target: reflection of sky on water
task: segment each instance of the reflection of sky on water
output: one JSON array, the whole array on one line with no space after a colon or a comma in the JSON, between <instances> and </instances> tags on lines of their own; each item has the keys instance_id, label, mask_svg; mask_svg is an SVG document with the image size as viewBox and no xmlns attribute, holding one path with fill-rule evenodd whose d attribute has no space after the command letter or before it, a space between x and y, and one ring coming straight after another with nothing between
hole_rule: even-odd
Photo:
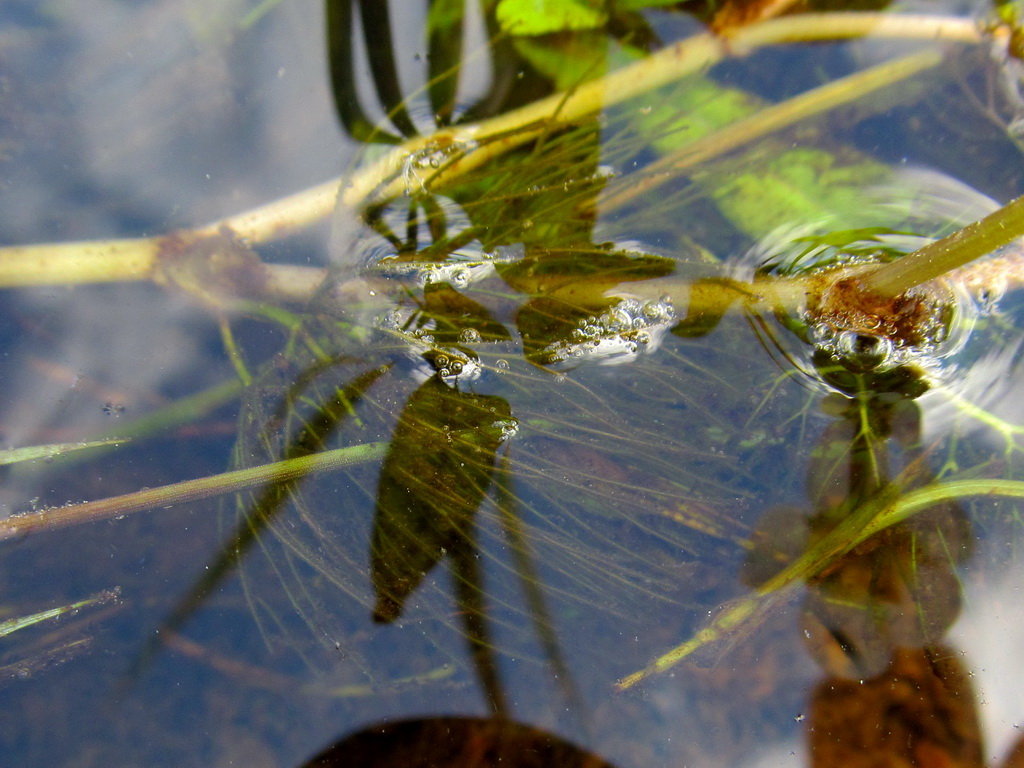
<instances>
[{"instance_id":1,"label":"reflection of sky on water","mask_svg":"<svg viewBox=\"0 0 1024 768\"><path fill-rule=\"evenodd\" d=\"M1020 598L1024 585L1024 571L1017 560L1013 538L1020 535L1020 527L1008 523L1006 528L995 526L995 531L1009 531L1007 538L989 533L968 562L964 585L965 592L960 618L948 634L948 644L963 655L962 660L970 672L989 764L996 765L1021 736L1024 711L1020 694L1021 680L1019 673L1024 637L1024 604ZM1020 396L1022 380L1020 333L1010 337L1002 336L1003 345L986 350L978 359L962 366L952 378L950 390L958 396L952 400L941 392L929 393L922 398L924 443L929 445L955 426L998 460L1008 450L1007 436L967 414L960 407L963 401L979 407L1015 429L1024 422L1024 400ZM1011 510L1018 502L1009 499L1001 502L978 501L975 507L975 533L985 537L992 520L1015 517ZM1019 316L1020 302L1017 295L1005 297L1000 309ZM1022 443L1020 434L1012 438L1019 448Z\"/></svg>"},{"instance_id":2,"label":"reflection of sky on water","mask_svg":"<svg viewBox=\"0 0 1024 768\"><path fill-rule=\"evenodd\" d=\"M199 224L326 180L343 169L351 154L335 122L325 72L321 8L314 3L290 3L246 31L238 27L245 10L240 3L127 3L108 0L87 0L70 6L11 3L0 6L0 60L6 85L0 129L3 216L0 222L0 241L11 244L146 235ZM42 328L44 333L13 336L5 348L5 398L0 417L5 445L78 438L112 425L106 401L124 400L124 419L140 415L160 403L135 399L143 393L176 394L205 384L189 368L205 357L217 356L212 317L182 299L136 284L93 288L50 288L6 294L4 301L15 319L12 333ZM209 362L197 370L214 372Z\"/></svg>"},{"instance_id":3,"label":"reflection of sky on water","mask_svg":"<svg viewBox=\"0 0 1024 768\"><path fill-rule=\"evenodd\" d=\"M348 154L334 120L325 74L320 9L313 3L291 3L250 30L239 29L240 7L230 4L129 3L90 0L48 17L39 12L22 27L8 21L3 62L18 101L8 102L16 145L3 171L17 191L5 216L5 238L32 240L123 235L198 224L322 181L343 169Z\"/></svg>"},{"instance_id":4,"label":"reflection of sky on water","mask_svg":"<svg viewBox=\"0 0 1024 768\"><path fill-rule=\"evenodd\" d=\"M77 289L73 291L38 289L18 293L16 313L23 322L41 324L50 343L42 349L26 343L8 351L5 387L14 394L5 402L3 421L4 442L17 446L87 436L112 426L111 415L122 412L128 419L156 406L151 393L164 392L173 384L186 385L196 376L192 366L208 354L202 347L201 334L209 330L208 325L197 320L194 306L150 288L120 285Z\"/></svg>"}]
</instances>

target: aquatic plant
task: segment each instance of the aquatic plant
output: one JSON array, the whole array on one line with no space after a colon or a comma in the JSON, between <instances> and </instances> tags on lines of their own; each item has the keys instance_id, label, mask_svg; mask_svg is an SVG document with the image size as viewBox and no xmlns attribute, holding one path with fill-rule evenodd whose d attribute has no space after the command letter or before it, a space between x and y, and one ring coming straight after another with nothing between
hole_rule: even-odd
<instances>
[{"instance_id":1,"label":"aquatic plant","mask_svg":"<svg viewBox=\"0 0 1024 768\"><path fill-rule=\"evenodd\" d=\"M237 438L228 473L131 494L12 516L0 522L0 537L7 538L225 494L225 540L194 588L169 610L165 629L179 629L226 575L239 571L257 623L270 648L289 647L316 665L317 648L340 646L355 615L387 625L410 612L434 616L422 642L443 648L448 635L463 635L488 704L500 716L510 709L498 665L499 637L532 632L566 699L575 697L550 605L599 605L627 623L639 602L675 609L686 602L678 569L745 556L743 594L676 648L618 682L624 689L702 650L716 650L798 588L808 587L807 613L848 641L843 651L874 673L881 662L856 641L873 628L926 643L942 637L957 604L928 602L965 555L938 550L962 538L960 502L972 496L1024 496L1021 481L930 471L931 450L916 433L918 399L953 388L957 361L981 355L973 321L997 322L997 299L1021 279L1016 246L995 252L1021 234L1020 202L980 212L960 184L957 214L918 216L912 200L933 193L858 150L826 139L815 121L844 106L871 111L906 96L891 89L937 67L949 56L930 47L773 103L707 75L711 64L798 41L891 37L985 46L1011 33L1005 26L982 32L972 20L865 13L802 14L695 35L645 56L628 35L587 58L529 28L509 1L493 19L548 94L521 104L484 97L461 113L444 59L431 60L426 95L433 119L419 122L386 63L372 72L390 123L376 124L353 96L349 20L332 18L336 86L341 122L372 146L352 173L267 205L186 231L129 240L0 248L0 284L7 287L145 279L182 294L216 316L239 380L207 393L206 403L240 398ZM794 463L792 445L810 448L814 473L846 480L838 500L821 492L787 521L788 543L761 534L777 517L759 502L772 468ZM270 263L260 251L268 243L329 217L338 253L316 266ZM357 677L344 694L411 682L354 642L344 647ZM239 318L254 318L281 333L280 354L255 366L233 332ZM842 589L841 576L858 570L884 574L888 585L915 573L898 597ZM1006 462L1016 458L1020 430L953 391L956 407L1006 436ZM878 621L866 630L826 605L834 595L869 606ZM911 606L928 619L906 631L889 614ZM456 616L433 581L449 565ZM586 17L555 31L600 30L611 20ZM260 568L282 584L278 598L259 592ZM881 190L902 189L904 207L882 203ZM525 609L503 601L517 587L525 593ZM607 377L607 363L628 365L620 379ZM483 572L506 576L494 590Z\"/></svg>"}]
</instances>

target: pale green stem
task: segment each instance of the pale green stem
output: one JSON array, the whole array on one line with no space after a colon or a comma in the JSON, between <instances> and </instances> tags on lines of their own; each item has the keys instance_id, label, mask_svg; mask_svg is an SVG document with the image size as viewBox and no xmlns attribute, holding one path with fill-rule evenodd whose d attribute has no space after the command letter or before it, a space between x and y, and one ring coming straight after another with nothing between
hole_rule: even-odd
<instances>
[{"instance_id":1,"label":"pale green stem","mask_svg":"<svg viewBox=\"0 0 1024 768\"><path fill-rule=\"evenodd\" d=\"M228 317L222 314L218 319L219 328L223 345L240 381L244 387L250 386L253 379L246 365L241 351L235 341Z\"/></svg>"},{"instance_id":2,"label":"pale green stem","mask_svg":"<svg viewBox=\"0 0 1024 768\"><path fill-rule=\"evenodd\" d=\"M71 613L75 614L87 607L100 605L117 599L120 593L119 587L111 590L104 590L89 598L66 605L46 610L29 615L6 620L0 623L0 639L12 633L44 621L55 619L65 614Z\"/></svg>"},{"instance_id":3,"label":"pale green stem","mask_svg":"<svg viewBox=\"0 0 1024 768\"><path fill-rule=\"evenodd\" d=\"M876 269L863 277L862 282L867 289L884 296L896 296L915 286L936 278L991 252L1024 234L1024 197L1020 197L986 217L898 259Z\"/></svg>"},{"instance_id":4,"label":"pale green stem","mask_svg":"<svg viewBox=\"0 0 1024 768\"><path fill-rule=\"evenodd\" d=\"M31 533L58 529L74 525L116 518L134 512L198 500L268 484L293 480L312 473L334 470L360 463L377 460L383 457L387 448L387 443L370 443L327 451L264 465L232 471L204 478L196 479L108 498L10 516L0 521L0 540L10 539Z\"/></svg>"},{"instance_id":5,"label":"pale green stem","mask_svg":"<svg viewBox=\"0 0 1024 768\"><path fill-rule=\"evenodd\" d=\"M197 230L197 234L214 235L226 229L248 245L275 240L291 235L310 225L327 217L333 212L338 200L339 185L344 180L336 178L264 205L211 223Z\"/></svg>"},{"instance_id":6,"label":"pale green stem","mask_svg":"<svg viewBox=\"0 0 1024 768\"><path fill-rule=\"evenodd\" d=\"M0 450L0 465L12 464L26 461L47 460L65 456L73 452L86 450L98 447L119 445L128 441L123 437L112 437L93 441L29 446L16 449Z\"/></svg>"},{"instance_id":7,"label":"pale green stem","mask_svg":"<svg viewBox=\"0 0 1024 768\"><path fill-rule=\"evenodd\" d=\"M736 55L743 55L763 46L817 40L835 40L862 37L977 43L981 41L982 35L977 22L967 18L930 15L847 12L828 12L786 16L761 23L737 28L726 35Z\"/></svg>"},{"instance_id":8,"label":"pale green stem","mask_svg":"<svg viewBox=\"0 0 1024 768\"><path fill-rule=\"evenodd\" d=\"M60 243L1 247L0 252L0 287L19 287L37 285L69 285L99 282L134 281L150 279L161 248L162 237L153 238Z\"/></svg>"},{"instance_id":9,"label":"pale green stem","mask_svg":"<svg viewBox=\"0 0 1024 768\"><path fill-rule=\"evenodd\" d=\"M853 547L884 529L901 522L917 513L942 502L956 501L971 497L999 497L1024 499L1024 481L1005 479L988 479L981 478L954 481L929 485L909 492L887 507L868 524L854 540Z\"/></svg>"}]
</instances>

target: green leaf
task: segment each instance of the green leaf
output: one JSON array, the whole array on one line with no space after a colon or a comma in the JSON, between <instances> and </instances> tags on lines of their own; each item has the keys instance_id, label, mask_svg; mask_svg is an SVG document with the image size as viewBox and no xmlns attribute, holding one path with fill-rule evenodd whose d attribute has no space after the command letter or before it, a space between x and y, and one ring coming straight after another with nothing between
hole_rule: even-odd
<instances>
[{"instance_id":1,"label":"green leaf","mask_svg":"<svg viewBox=\"0 0 1024 768\"><path fill-rule=\"evenodd\" d=\"M661 153L667 154L685 145L702 138L725 126L752 114L760 108L761 103L757 98L738 89L726 88L703 76L695 75L687 78L676 86L663 92L657 92L664 98L641 100L654 102L650 109L642 111L639 123L645 134L652 137L651 145Z\"/></svg>"},{"instance_id":2,"label":"green leaf","mask_svg":"<svg viewBox=\"0 0 1024 768\"><path fill-rule=\"evenodd\" d=\"M464 15L463 0L435 0L430 5L427 17L427 29L432 32L448 33L461 27Z\"/></svg>"},{"instance_id":3,"label":"green leaf","mask_svg":"<svg viewBox=\"0 0 1024 768\"><path fill-rule=\"evenodd\" d=\"M591 311L606 307L608 303L607 291L625 282L637 282L671 275L675 268L675 262L667 257L635 250L617 249L606 246L583 245L578 247L548 248L536 246L528 248L523 258L509 265L500 265L498 269L501 276L510 287L523 293L558 297L571 302L576 307Z\"/></svg>"},{"instance_id":4,"label":"green leaf","mask_svg":"<svg viewBox=\"0 0 1024 768\"><path fill-rule=\"evenodd\" d=\"M609 18L601 0L500 0L496 10L496 17L503 31L515 35L542 35L558 32L596 29L604 26Z\"/></svg>"}]
</instances>

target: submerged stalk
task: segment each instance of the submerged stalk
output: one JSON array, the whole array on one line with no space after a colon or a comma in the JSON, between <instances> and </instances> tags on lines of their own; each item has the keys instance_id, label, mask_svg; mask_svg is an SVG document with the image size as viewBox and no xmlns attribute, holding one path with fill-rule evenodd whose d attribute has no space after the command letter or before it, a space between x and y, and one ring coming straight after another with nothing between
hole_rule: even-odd
<instances>
[{"instance_id":1,"label":"submerged stalk","mask_svg":"<svg viewBox=\"0 0 1024 768\"><path fill-rule=\"evenodd\" d=\"M40 244L0 247L0 287L10 288L45 285L72 285L102 282L127 282L151 279L161 248L162 237L149 238Z\"/></svg>"},{"instance_id":2,"label":"submerged stalk","mask_svg":"<svg viewBox=\"0 0 1024 768\"><path fill-rule=\"evenodd\" d=\"M76 614L85 608L102 605L117 600L120 594L120 587L115 587L109 590L104 590L88 598L65 605L49 609L25 616L21 616L0 622L0 639L18 631L45 621L56 619L66 614Z\"/></svg>"}]
</instances>

